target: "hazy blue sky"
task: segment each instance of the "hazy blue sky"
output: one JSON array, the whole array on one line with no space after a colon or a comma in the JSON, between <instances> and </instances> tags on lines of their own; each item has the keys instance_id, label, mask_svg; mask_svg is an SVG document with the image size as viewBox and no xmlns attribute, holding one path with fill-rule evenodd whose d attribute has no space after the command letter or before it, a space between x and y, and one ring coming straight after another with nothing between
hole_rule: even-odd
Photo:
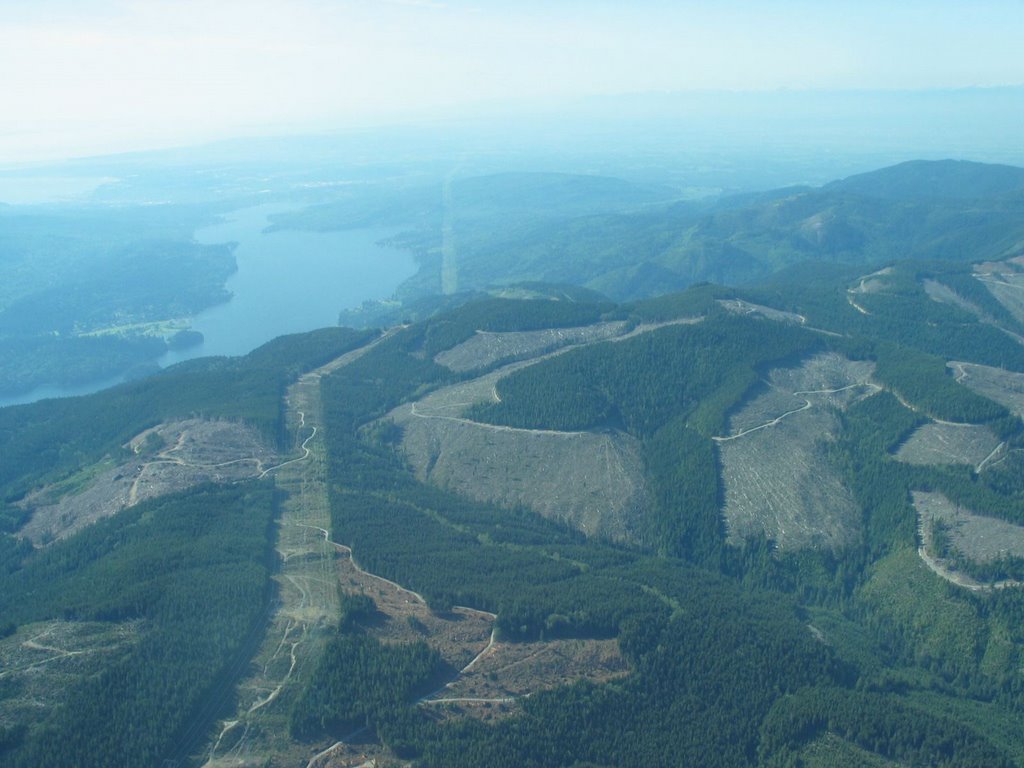
<instances>
[{"instance_id":1,"label":"hazy blue sky","mask_svg":"<svg viewBox=\"0 0 1024 768\"><path fill-rule=\"evenodd\" d=\"M694 89L907 89L1024 84L1024 57L1019 46L1024 27L1024 0L791 1L699 2L561 0L516 2L391 0L0 0L0 162L188 143L243 134L313 130L457 111L482 103L547 100L599 94Z\"/></svg>"}]
</instances>

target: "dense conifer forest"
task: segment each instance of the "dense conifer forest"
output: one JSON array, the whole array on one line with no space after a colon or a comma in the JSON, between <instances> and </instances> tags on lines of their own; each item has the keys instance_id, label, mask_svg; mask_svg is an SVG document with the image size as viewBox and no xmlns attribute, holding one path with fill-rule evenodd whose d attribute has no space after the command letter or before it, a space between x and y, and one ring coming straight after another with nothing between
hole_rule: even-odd
<instances>
[{"instance_id":1,"label":"dense conifer forest","mask_svg":"<svg viewBox=\"0 0 1024 768\"><path fill-rule=\"evenodd\" d=\"M200 753L235 707L239 680L252 669L284 587L282 508L306 491L278 480L272 469L308 461L324 491L324 526L295 523L326 556L322 578L333 596L342 561L422 596L433 615L450 618L464 608L493 614L493 641L513 646L567 639L613 642L625 661L623 675L532 689L501 718L435 717L417 702L461 674L429 641L395 642L373 633L382 621L373 594L340 590L333 618L316 626L316 653L260 705L277 716L282 738L310 757L353 734L416 766L810 765L809 755L832 755L837 765L853 765L857 754L908 766L1024 766L1024 677L1024 554L1011 548L986 558L971 552L966 523L1024 527L1023 426L1014 392L971 387L971 365L1011 382L1024 371L1019 319L958 258L896 262L880 273L833 263L793 270L753 288L696 285L685 292L619 305L588 294L528 300L489 297L384 332L334 328L278 339L241 358L203 358L89 397L0 409L0 651L45 650L47 633L89 629L108 639L78 669L60 698L25 716L24 700L34 693L15 662L0 662L0 763L13 766L201 764ZM629 537L588 536L566 517L456 492L415 469L405 449L400 409L412 420L424 398L472 386L485 393L433 418L494 433L615 435L634 447L645 493ZM800 395L857 392L815 407L827 430L811 435L818 472L831 474L851 500L850 538L837 545L788 547L765 533L730 538L722 445L743 435L734 419L769 394L783 403L746 431L764 433L812 405ZM129 441L162 422L188 418L244 423L280 454L274 467L237 482L204 483L134 504L52 542L23 537L33 495L57 482L72 496L104 467L136 462ZM773 371L793 372L824 355L869 372L870 382L773 390ZM910 461L901 452L926 428L969 431L983 448L978 458ZM481 334L521 333L516 351L467 370L448 368L437 356ZM529 332L578 328L616 320L619 336L528 348ZM955 516L926 526L914 494L940 494ZM958 247L995 215L971 214L977 230L941 243ZM739 213L718 211L703 226L734 226ZM923 202L900 206L885 226L896 227ZM323 412L295 418L300 396Z\"/></svg>"}]
</instances>

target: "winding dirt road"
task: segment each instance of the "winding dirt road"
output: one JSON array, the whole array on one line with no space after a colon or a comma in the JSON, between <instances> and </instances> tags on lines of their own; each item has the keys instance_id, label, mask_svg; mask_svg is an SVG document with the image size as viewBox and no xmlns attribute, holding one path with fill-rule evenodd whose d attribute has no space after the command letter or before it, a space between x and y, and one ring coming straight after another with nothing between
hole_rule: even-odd
<instances>
[{"instance_id":1,"label":"winding dirt road","mask_svg":"<svg viewBox=\"0 0 1024 768\"><path fill-rule=\"evenodd\" d=\"M282 564L274 579L278 585L278 600L269 619L269 628L256 658L257 670L241 681L238 687L239 706L235 715L221 722L217 733L205 750L206 766L215 767L271 761L292 766L306 760L306 746L290 741L275 704L304 671L315 667L329 627L336 622L340 612L335 571L336 549L326 540L330 517L326 485L326 460L322 432L320 378L362 356L398 329L394 329L362 347L352 351L303 376L289 388L285 400L296 436L310 430L298 447L302 454L270 467L261 468L261 479L273 473L276 485L285 492L278 521L277 551Z\"/></svg>"},{"instance_id":2,"label":"winding dirt road","mask_svg":"<svg viewBox=\"0 0 1024 768\"><path fill-rule=\"evenodd\" d=\"M308 445L316 436L318 431L318 427L314 425L311 433L301 444L300 449L304 452L303 456L292 459L271 467L262 470L258 477L262 479L271 472L296 463L306 460L310 457L311 451ZM297 412L300 418L299 430L305 428L305 413L301 411Z\"/></svg>"},{"instance_id":3,"label":"winding dirt road","mask_svg":"<svg viewBox=\"0 0 1024 768\"><path fill-rule=\"evenodd\" d=\"M760 425L745 429L733 435L725 436L715 436L711 438L715 442L722 443L731 441L760 430L774 426L790 416L807 410L812 407L812 401L804 399L804 403L801 407L790 410ZM875 391L880 391L881 387L869 382L851 384L843 387L831 389L799 391L788 393L794 396L800 396L822 394L833 394L861 387L866 387Z\"/></svg>"}]
</instances>

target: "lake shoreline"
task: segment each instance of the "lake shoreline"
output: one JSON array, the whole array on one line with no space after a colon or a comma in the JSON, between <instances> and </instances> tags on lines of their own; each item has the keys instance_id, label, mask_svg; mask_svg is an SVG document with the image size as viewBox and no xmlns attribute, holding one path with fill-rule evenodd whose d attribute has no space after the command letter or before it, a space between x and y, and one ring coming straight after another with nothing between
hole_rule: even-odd
<instances>
[{"instance_id":1,"label":"lake shoreline","mask_svg":"<svg viewBox=\"0 0 1024 768\"><path fill-rule=\"evenodd\" d=\"M338 325L340 311L360 306L364 301L388 298L418 268L413 253L386 245L396 235L393 229L363 229L313 233L303 231L269 228L271 214L295 207L275 202L228 212L220 222L195 230L194 239L201 244L235 243L236 270L223 285L232 297L187 318L189 330L202 334L203 342L183 349L169 350L151 361L163 368L197 357L243 355L279 336ZM25 392L0 395L0 408L46 399L87 395L132 379L130 369L91 381L64 386L44 384Z\"/></svg>"}]
</instances>

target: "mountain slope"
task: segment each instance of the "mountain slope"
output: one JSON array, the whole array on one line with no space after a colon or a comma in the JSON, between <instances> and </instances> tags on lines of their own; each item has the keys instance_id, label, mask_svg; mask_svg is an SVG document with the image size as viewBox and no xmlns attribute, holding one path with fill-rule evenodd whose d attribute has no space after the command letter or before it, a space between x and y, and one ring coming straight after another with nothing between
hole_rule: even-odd
<instances>
[{"instance_id":1,"label":"mountain slope","mask_svg":"<svg viewBox=\"0 0 1024 768\"><path fill-rule=\"evenodd\" d=\"M882 264L898 258L965 260L996 259L1016 255L1024 245L1024 169L953 161L904 163L906 164L836 182L819 189L795 188L723 199L716 204L678 204L667 208L529 223L516 229L480 230L466 223L455 229L461 287L468 289L499 283L533 280L581 283L621 300L674 291L696 282L749 283L802 261L828 261L865 265Z\"/></svg>"},{"instance_id":2,"label":"mountain slope","mask_svg":"<svg viewBox=\"0 0 1024 768\"><path fill-rule=\"evenodd\" d=\"M876 763L1012 767L1024 751L1020 730L1008 727L1024 706L1024 559L1008 557L977 562L976 548L957 544L996 519L1004 536L1024 532L1023 423L997 402L965 386L989 364L985 390L1016 407L1016 378L995 375L994 358L1024 373L1024 351L993 307L984 321L926 283L939 280L954 295L984 304L968 270L951 278L939 265L799 271L758 290L709 286L630 305L560 299L477 301L382 335L336 329L281 339L239 360L196 361L134 385L68 402L45 402L0 413L8 463L2 471L7 531L0 537L0 759L16 767L40 765L48 743L83 745L78 764L146 763L150 755L178 755L188 742L201 764L213 751L224 762L237 758L258 766L274 755L414 761L419 765L786 765L813 754L852 755ZM195 412L244 420L295 447L293 466L307 468L287 482L268 472L260 480L156 497L45 548L18 541L18 500L25 491L58 480L61 494L78 494L98 477L97 462L121 456L122 435ZM617 675L567 674L557 654L500 690L506 668L484 695L445 696L476 660L559 640L579 650L613 642L622 656ZM970 467L900 462L895 453L921 425L976 424L1005 443L1000 457ZM79 674L63 678L74 707L36 696L25 671L9 660L47 653L52 669L85 655ZM913 491L932 491L969 511L970 528L923 530ZM420 421L517 436L513 449L483 439L452 451L453 433L419 433ZM215 721L224 699L218 698L247 669L259 680L288 681L237 690L243 726ZM211 609L231 601L238 616L204 634L196 600ZM618 463L623 474L561 482L550 471L580 463L589 476ZM478 645L454 651L437 629L463 623ZM282 610L265 635L272 576ZM158 721L160 701L184 702L172 720ZM603 499L616 526L590 527ZM616 500L622 477L644 491ZM117 716L105 731L96 726L115 701ZM180 654L200 644L208 665ZM473 480L485 476L494 493L476 494ZM58 644L90 630L91 645ZM779 509L744 503L760 493ZM757 450L775 451L774 463L758 460ZM514 458L543 447L532 464ZM570 460L581 446L592 463Z\"/></svg>"},{"instance_id":3,"label":"mountain slope","mask_svg":"<svg viewBox=\"0 0 1024 768\"><path fill-rule=\"evenodd\" d=\"M1024 191L1024 169L1012 166L952 160L932 161L915 160L879 170L853 176L825 185L827 189L892 200L935 200L974 200L999 196Z\"/></svg>"}]
</instances>

